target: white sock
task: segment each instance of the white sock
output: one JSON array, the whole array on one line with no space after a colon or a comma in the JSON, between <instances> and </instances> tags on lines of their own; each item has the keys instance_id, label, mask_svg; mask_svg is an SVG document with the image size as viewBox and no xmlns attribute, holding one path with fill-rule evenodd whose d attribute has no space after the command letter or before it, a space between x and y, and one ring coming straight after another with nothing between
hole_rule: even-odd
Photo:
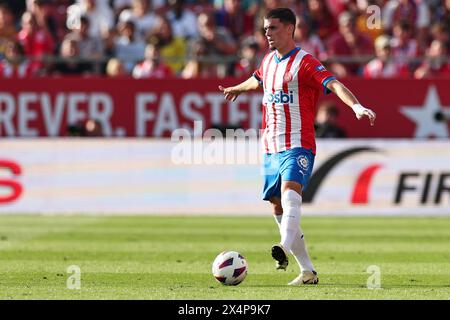
<instances>
[{"instance_id":1,"label":"white sock","mask_svg":"<svg viewBox=\"0 0 450 320\"><path fill-rule=\"evenodd\" d=\"M300 215L300 208L302 197L296 191L292 190L285 190L282 195L281 200L283 211L282 219L280 227L281 241L280 242L287 251L290 251L296 235L299 229Z\"/></svg>"},{"instance_id":2,"label":"white sock","mask_svg":"<svg viewBox=\"0 0 450 320\"><path fill-rule=\"evenodd\" d=\"M315 270L307 250L305 241L303 233L300 227L298 232L292 245L291 252L295 257L299 265L302 272L305 271L311 271Z\"/></svg>"},{"instance_id":3,"label":"white sock","mask_svg":"<svg viewBox=\"0 0 450 320\"><path fill-rule=\"evenodd\" d=\"M315 270L308 253L306 246L305 240L301 228L299 227L293 242L291 248L290 252L294 255L300 267L301 271L311 271ZM281 233L281 224L283 215L275 215L274 217L276 221Z\"/></svg>"}]
</instances>

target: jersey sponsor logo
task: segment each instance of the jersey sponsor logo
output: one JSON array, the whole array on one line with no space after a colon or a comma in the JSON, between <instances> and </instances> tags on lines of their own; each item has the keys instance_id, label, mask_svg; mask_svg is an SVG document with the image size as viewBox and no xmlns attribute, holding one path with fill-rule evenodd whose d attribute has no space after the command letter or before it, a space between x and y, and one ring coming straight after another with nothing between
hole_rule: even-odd
<instances>
[{"instance_id":1,"label":"jersey sponsor logo","mask_svg":"<svg viewBox=\"0 0 450 320\"><path fill-rule=\"evenodd\" d=\"M281 90L274 93L270 93L266 92L264 95L264 99L267 103L284 104L294 103L294 98L293 91L289 91L289 93L285 93Z\"/></svg>"}]
</instances>

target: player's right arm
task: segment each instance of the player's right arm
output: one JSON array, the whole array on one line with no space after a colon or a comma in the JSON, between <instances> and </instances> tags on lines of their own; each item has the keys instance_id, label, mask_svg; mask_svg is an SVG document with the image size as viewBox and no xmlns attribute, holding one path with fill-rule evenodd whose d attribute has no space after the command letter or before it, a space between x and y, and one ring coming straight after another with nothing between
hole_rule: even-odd
<instances>
[{"instance_id":1,"label":"player's right arm","mask_svg":"<svg viewBox=\"0 0 450 320\"><path fill-rule=\"evenodd\" d=\"M253 76L252 76L245 81L235 86L225 88L219 85L219 89L224 93L225 99L229 100L230 101L235 101L236 99L241 93L249 91L258 89L260 85L260 82Z\"/></svg>"}]
</instances>

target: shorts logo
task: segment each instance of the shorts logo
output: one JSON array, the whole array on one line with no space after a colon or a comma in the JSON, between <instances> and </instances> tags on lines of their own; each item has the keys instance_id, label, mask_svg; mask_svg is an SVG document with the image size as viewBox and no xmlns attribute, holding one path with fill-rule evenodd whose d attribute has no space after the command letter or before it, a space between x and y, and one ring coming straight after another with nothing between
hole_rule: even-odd
<instances>
[{"instance_id":1,"label":"shorts logo","mask_svg":"<svg viewBox=\"0 0 450 320\"><path fill-rule=\"evenodd\" d=\"M289 72L285 74L283 78L284 82L288 82L292 81L293 77L291 73Z\"/></svg>"},{"instance_id":2,"label":"shorts logo","mask_svg":"<svg viewBox=\"0 0 450 320\"><path fill-rule=\"evenodd\" d=\"M300 155L297 159L297 163L299 167L300 167L304 170L308 170L309 166L309 161L307 157L303 155Z\"/></svg>"}]
</instances>

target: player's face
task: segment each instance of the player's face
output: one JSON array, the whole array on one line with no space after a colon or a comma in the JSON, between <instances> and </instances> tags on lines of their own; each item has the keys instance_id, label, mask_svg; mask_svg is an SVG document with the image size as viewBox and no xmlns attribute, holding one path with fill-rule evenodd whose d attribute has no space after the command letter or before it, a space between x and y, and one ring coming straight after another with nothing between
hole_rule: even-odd
<instances>
[{"instance_id":1,"label":"player's face","mask_svg":"<svg viewBox=\"0 0 450 320\"><path fill-rule=\"evenodd\" d=\"M265 35L268 41L270 50L274 50L278 49L285 47L288 42L292 37L292 28L290 25L281 23L278 18L271 18L269 19L264 19L264 25Z\"/></svg>"}]
</instances>

